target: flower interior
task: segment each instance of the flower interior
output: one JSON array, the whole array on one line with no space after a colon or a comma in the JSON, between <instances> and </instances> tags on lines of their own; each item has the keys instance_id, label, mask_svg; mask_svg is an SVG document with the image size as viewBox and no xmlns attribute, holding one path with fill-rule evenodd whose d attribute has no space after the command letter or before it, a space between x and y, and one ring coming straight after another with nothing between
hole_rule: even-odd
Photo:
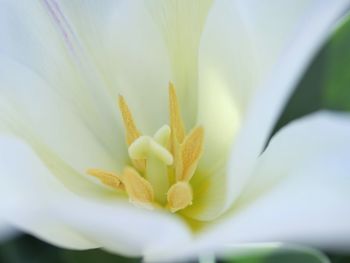
<instances>
[{"instance_id":1,"label":"flower interior","mask_svg":"<svg viewBox=\"0 0 350 263\"><path fill-rule=\"evenodd\" d=\"M162 207L174 213L183 209L191 205L193 201L193 194L190 181L195 173L200 159L203 152L204 130L202 126L196 126L187 134L181 114L179 105L174 85L170 82L169 87L169 101L170 125L164 125L152 136L144 135L138 130L130 110L124 98L119 95L119 106L124 124L126 133L126 141L128 148L128 153L131 161L131 165L125 167L123 171L119 172L107 171L100 169L89 169L88 174L98 178L103 184L125 193L133 204L150 209Z\"/></svg>"}]
</instances>

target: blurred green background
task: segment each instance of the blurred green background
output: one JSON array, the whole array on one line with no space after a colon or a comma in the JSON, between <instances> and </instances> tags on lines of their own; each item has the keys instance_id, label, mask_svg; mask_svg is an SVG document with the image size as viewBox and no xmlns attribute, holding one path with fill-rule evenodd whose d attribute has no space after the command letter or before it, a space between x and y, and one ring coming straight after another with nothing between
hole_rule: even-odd
<instances>
[{"instance_id":1,"label":"blurred green background","mask_svg":"<svg viewBox=\"0 0 350 263\"><path fill-rule=\"evenodd\" d=\"M274 132L290 121L297 118L320 109L327 109L345 111L350 111L350 16L339 28L320 51L303 77L280 118L275 128ZM94 262L113 263L119 262L124 263L132 263L141 262L141 259L135 259L125 258L110 254L101 250L79 251L66 250L57 248L40 241L28 235L19 235L4 243L0 244L0 263L41 263L45 262L56 263L90 263ZM295 251L267 251L267 252L254 255L223 259L217 260L217 262L262 263L287 263L298 262L313 263L322 262L321 259L312 254ZM343 263L350 262L350 250L348 255L333 254L323 251L333 263ZM211 263L215 260L203 259L199 263Z\"/></svg>"}]
</instances>

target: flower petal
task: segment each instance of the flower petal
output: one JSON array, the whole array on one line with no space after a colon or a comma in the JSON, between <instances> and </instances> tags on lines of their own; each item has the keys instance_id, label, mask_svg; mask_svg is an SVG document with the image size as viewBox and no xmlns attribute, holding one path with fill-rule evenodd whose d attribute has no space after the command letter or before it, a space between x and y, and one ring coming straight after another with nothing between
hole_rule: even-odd
<instances>
[{"instance_id":1,"label":"flower petal","mask_svg":"<svg viewBox=\"0 0 350 263\"><path fill-rule=\"evenodd\" d=\"M60 200L64 194L71 194L56 178L52 176L35 155L31 149L25 144L12 137L7 137L1 136L0 141L0 171L1 169L0 178L1 178L0 195L1 200L7 200L7 208L1 216L1 218L10 224L58 246L66 248L86 249L100 246L88 240L78 233L61 223L55 217L53 213L49 213L44 209L54 200Z\"/></svg>"},{"instance_id":2,"label":"flower petal","mask_svg":"<svg viewBox=\"0 0 350 263\"><path fill-rule=\"evenodd\" d=\"M167 121L167 114L157 114L167 111L167 88L170 77L170 69L167 52L164 46L159 32L143 3L124 1L106 1L102 3L94 1L84 1L48 0L33 2L19 3L7 0L3 0L0 4L1 16L0 31L2 38L0 45L0 52L8 55L32 69L42 76L61 94L75 105L81 116L91 129L100 135L102 143L112 151L119 148L115 143L111 143L116 136L123 137L121 132L122 124L119 111L116 102L118 94L124 95L135 114L136 120L141 123L140 128L148 133L152 133Z\"/></svg>"},{"instance_id":3,"label":"flower petal","mask_svg":"<svg viewBox=\"0 0 350 263\"><path fill-rule=\"evenodd\" d=\"M114 156L101 144L99 139L89 129L71 104L50 88L49 84L32 71L25 67L1 55L0 67L0 107L1 111L0 118L0 133L9 133L25 140L50 168L61 181L73 190L81 193L90 194L94 188L100 188L89 181L90 177L85 174L87 169L91 167L104 167L108 169L115 170L123 165L122 151ZM5 154L9 150L0 148L0 153Z\"/></svg>"},{"instance_id":4,"label":"flower petal","mask_svg":"<svg viewBox=\"0 0 350 263\"><path fill-rule=\"evenodd\" d=\"M67 111L72 111L99 140L110 154L118 156L117 137L123 143L123 136L118 130L117 121L110 121L115 118L117 109L116 102L111 98L106 103L106 96L98 86L93 87L87 84L72 53L66 48L66 41L56 30L42 1L36 1L21 3L5 0L0 2L0 28L1 40L0 44L1 64L0 82L11 82L11 90L7 88L11 95L11 99L18 104L23 104L25 94L36 98L40 96L32 85L32 80L25 86L24 79L19 87L15 86L24 78L28 79L28 71L46 83L45 92L54 94L68 106ZM36 117L44 119L48 117L48 113L43 111ZM50 105L49 99L53 96L48 96L46 106ZM47 120L48 127L55 120ZM6 90L5 83L2 83L1 89ZM27 107L33 107L27 99ZM52 108L58 105L55 102Z\"/></svg>"},{"instance_id":5,"label":"flower petal","mask_svg":"<svg viewBox=\"0 0 350 263\"><path fill-rule=\"evenodd\" d=\"M253 174L249 180L239 200L247 199L251 199L267 191L286 176L289 176L289 172L308 163L311 160L328 152L332 153L348 145L350 137L350 116L345 113L334 113L325 111L321 111L299 119L289 124L278 132L271 140L267 148L258 160Z\"/></svg>"},{"instance_id":6,"label":"flower petal","mask_svg":"<svg viewBox=\"0 0 350 263\"><path fill-rule=\"evenodd\" d=\"M213 0L194 0L190 1L184 0L172 0L168 1L146 0L145 2L152 16L162 35L165 44L168 52L172 71L171 80L175 84L180 103L184 113L184 119L187 126L189 128L194 126L197 112L198 82L198 52L202 33L208 13L212 5Z\"/></svg>"},{"instance_id":7,"label":"flower petal","mask_svg":"<svg viewBox=\"0 0 350 263\"><path fill-rule=\"evenodd\" d=\"M0 137L0 149L7 149L7 153L1 152L0 164L1 174L0 197L11 200L12 211L2 215L10 223L48 242L62 247L74 249L86 249L101 246L111 251L125 255L140 256L149 246L167 247L178 242L182 243L189 240L189 233L184 223L172 215L137 208L126 202L120 202L111 198L102 202L90 199L84 199L67 190L51 173L31 149L25 144L12 137Z\"/></svg>"},{"instance_id":8,"label":"flower petal","mask_svg":"<svg viewBox=\"0 0 350 263\"><path fill-rule=\"evenodd\" d=\"M117 120L120 116L117 107L116 97L111 96L105 101L106 90L95 82L88 78L89 83L96 83L94 88L85 83L87 75L95 75L93 69L91 74L86 73L87 68L81 68L81 63L88 64L81 40L87 45L94 39L103 40L85 29L99 31L105 37L112 36L103 30L112 29L113 21L106 20L104 25L100 19L102 11L115 14L112 10L119 11L114 4L110 7L98 4L100 12L96 13L92 3L79 6L73 1L65 1L64 5L66 14L62 14L59 3L55 1L49 1L26 3L19 4L12 1L2 1L0 10L4 13L0 16L2 22L0 27L2 38L0 46L1 53L6 53L11 59L1 58L2 99L5 95L8 105L17 105L16 111L21 111L15 122L26 122L27 126L33 127L33 133L47 144L62 158L80 172L84 172L88 167L102 167L112 170L122 167L126 160L127 154L122 128L122 122ZM73 30L71 25L64 19L67 14L74 18L79 34L87 33L80 39ZM100 46L94 46L96 51L115 53L111 49L113 42L109 49L104 49ZM125 44L123 49L119 46L114 47L117 51L131 55L137 55L132 51L126 53ZM89 20L95 27L87 27L80 29L82 20L85 26ZM166 99L167 79L164 83L164 94ZM35 98L29 100L22 94L29 94ZM138 43L141 41L132 41L129 36L127 41ZM144 87L137 85L139 90L144 91ZM147 94L159 94L148 90ZM153 49L159 46L150 45ZM145 54L151 54L143 49ZM160 114L150 114L155 117ZM132 35L138 36L137 31ZM12 58L19 63L12 62ZM138 113L145 113L144 109ZM127 35L131 32L123 32ZM157 54L161 53L157 48ZM46 107L45 111L41 110Z\"/></svg>"},{"instance_id":9,"label":"flower petal","mask_svg":"<svg viewBox=\"0 0 350 263\"><path fill-rule=\"evenodd\" d=\"M312 57L328 36L334 24L347 8L350 2L346 0L326 1L293 1L286 4L275 1L261 3L257 1L217 1L210 12L203 36L200 48L199 82L200 86L199 99L199 113L198 122L206 129L206 137L205 154L203 158L203 165L210 163L215 167L224 154L228 154L231 150L230 146L234 145L229 166L229 176L226 180L227 189L218 189L210 192L221 194L225 203L208 204L208 210L216 211L216 214L209 213L205 214L205 210L195 217L203 219L211 219L227 209L238 196L248 179L255 161L265 145L272 128L284 104ZM276 13L281 18L276 24L276 17ZM217 209L209 209L213 204Z\"/></svg>"},{"instance_id":10,"label":"flower petal","mask_svg":"<svg viewBox=\"0 0 350 263\"><path fill-rule=\"evenodd\" d=\"M264 243L259 243L229 244L223 245L213 253L207 250L199 248L195 251L192 246L192 251L188 250L182 251L183 253L166 254L161 257L157 254L149 253L145 255L144 260L146 262L153 262L151 263L160 262L164 263L167 262L178 262L186 261L190 258L196 261L198 257L208 261L208 259L227 261L253 261L267 258L269 260L281 262L282 259L292 258L297 260L301 258L305 261L307 259L319 260L316 262L329 263L328 259L322 252L312 248L298 245L276 242L266 242Z\"/></svg>"},{"instance_id":11,"label":"flower petal","mask_svg":"<svg viewBox=\"0 0 350 263\"><path fill-rule=\"evenodd\" d=\"M293 59L305 62L305 56L311 57L315 50L320 46L336 19L345 12L350 2L346 0L339 0L331 2L324 2L320 0L301 0L285 3L274 0L263 2L256 0L240 0L234 1L220 0L215 2L208 17L208 21L204 30L200 48L200 61L201 89L208 89L216 84L229 90L236 105L243 114L249 106L252 96L268 75L276 76L273 71L278 61L284 59L289 50L297 49L301 54ZM324 19L320 19L320 14L325 15ZM302 35L303 41L299 42ZM299 65L300 68L306 65ZM308 42L308 46L303 45ZM288 59L292 58L288 54Z\"/></svg>"},{"instance_id":12,"label":"flower petal","mask_svg":"<svg viewBox=\"0 0 350 263\"><path fill-rule=\"evenodd\" d=\"M67 225L77 230L85 236L101 245L106 250L126 256L143 256L143 253L154 248L167 251L179 245L188 243L191 239L191 235L184 222L170 214L160 213L156 211L149 211L142 208L137 208L125 203L101 203L87 202L86 200L70 199L69 206L64 206L58 203L55 207L58 218L62 219ZM95 216L90 216L92 212Z\"/></svg>"},{"instance_id":13,"label":"flower petal","mask_svg":"<svg viewBox=\"0 0 350 263\"><path fill-rule=\"evenodd\" d=\"M349 205L350 191L349 163L350 149L350 115L324 113L302 119L288 126L275 136L273 140L259 160L252 178L252 184L248 186L241 198L224 219L210 230L198 237L198 246L209 247L227 243L232 244L246 242L269 242L273 241L294 242L330 249L348 249L350 242L350 212Z\"/></svg>"},{"instance_id":14,"label":"flower petal","mask_svg":"<svg viewBox=\"0 0 350 263\"><path fill-rule=\"evenodd\" d=\"M84 63L90 65L89 75L93 70L102 83L100 86L115 103L119 94L124 96L134 115L136 120L140 125L140 129L148 134L152 133L167 121L167 91L168 83L171 79L171 72L168 52L163 42L162 35L149 13L147 5L141 1L119 1L109 0L101 2L97 1L73 0L47 0L58 12L62 13L79 43ZM119 112L116 117L120 118Z\"/></svg>"}]
</instances>

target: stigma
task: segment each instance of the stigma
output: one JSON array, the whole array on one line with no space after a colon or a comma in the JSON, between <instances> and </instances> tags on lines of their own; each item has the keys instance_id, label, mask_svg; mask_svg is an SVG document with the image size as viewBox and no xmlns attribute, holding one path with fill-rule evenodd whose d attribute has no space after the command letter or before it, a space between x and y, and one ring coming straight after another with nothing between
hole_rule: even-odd
<instances>
[{"instance_id":1,"label":"stigma","mask_svg":"<svg viewBox=\"0 0 350 263\"><path fill-rule=\"evenodd\" d=\"M174 85L170 82L169 87L169 124L162 125L154 135L144 135L138 129L128 105L123 96L119 96L118 102L125 130L125 137L128 148L128 152L130 164L125 166L124 170L119 172L111 171L106 171L102 169L88 169L87 173L96 178L103 184L127 195L130 202L137 206L149 209L162 207L173 213L177 212L193 204L193 193L191 184L191 180L197 169L198 163L203 153L204 135L204 129L200 126L196 126L187 133L184 125L176 92Z\"/></svg>"}]
</instances>

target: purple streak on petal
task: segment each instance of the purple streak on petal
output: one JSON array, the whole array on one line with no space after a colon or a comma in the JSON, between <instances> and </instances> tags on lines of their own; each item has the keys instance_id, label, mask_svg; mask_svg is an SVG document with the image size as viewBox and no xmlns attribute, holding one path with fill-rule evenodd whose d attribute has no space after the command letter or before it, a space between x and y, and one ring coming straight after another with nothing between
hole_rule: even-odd
<instances>
[{"instance_id":1,"label":"purple streak on petal","mask_svg":"<svg viewBox=\"0 0 350 263\"><path fill-rule=\"evenodd\" d=\"M74 48L69 36L69 33L67 31L67 27L63 25L65 21L62 21L62 13L56 11L59 10L59 9L57 5L52 6L52 1L48 0L43 0L43 2L47 10L52 18L56 24L63 37L66 44L70 51L74 52Z\"/></svg>"},{"instance_id":2,"label":"purple streak on petal","mask_svg":"<svg viewBox=\"0 0 350 263\"><path fill-rule=\"evenodd\" d=\"M79 36L69 22L69 20L62 10L59 1L55 0L41 0L45 9L53 21L65 44L72 58L72 62L75 63L77 69L86 85L81 88L85 98L79 97L79 101L84 99L86 103L90 104L92 109L91 111L94 117L89 116L85 114L85 109L81 107L80 103L76 103L76 106L79 112L84 112L81 116L91 131L95 134L97 139L104 145L109 152L115 152L108 142L113 138L104 139L100 139L99 134L105 134L105 123L109 123L109 119L116 119L119 113L115 109L114 104L110 104L110 98L114 95L109 93L109 89L104 79L101 75L98 68L94 62L94 60L89 54ZM99 104L95 102L99 100L102 105L110 105L105 107L97 107ZM97 119L101 121L99 125L91 122L95 119ZM111 125L113 130L115 125Z\"/></svg>"},{"instance_id":3,"label":"purple streak on petal","mask_svg":"<svg viewBox=\"0 0 350 263\"><path fill-rule=\"evenodd\" d=\"M54 0L42 0L45 7L49 15L53 20L64 41L69 52L80 71L83 76L91 82L95 83L97 86L97 83L101 83L101 79L99 75L98 70L94 64L92 59L88 56L83 44L75 32L72 27L61 8L58 1Z\"/></svg>"}]
</instances>

